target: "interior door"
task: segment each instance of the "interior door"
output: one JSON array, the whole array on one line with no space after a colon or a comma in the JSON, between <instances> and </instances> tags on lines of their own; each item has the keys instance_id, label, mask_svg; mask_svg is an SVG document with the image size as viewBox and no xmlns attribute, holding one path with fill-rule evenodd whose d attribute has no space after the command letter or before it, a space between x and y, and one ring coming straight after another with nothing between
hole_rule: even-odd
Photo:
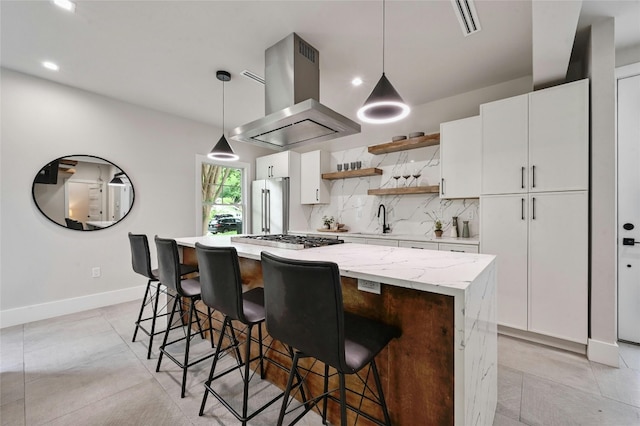
<instances>
[{"instance_id":1,"label":"interior door","mask_svg":"<svg viewBox=\"0 0 640 426\"><path fill-rule=\"evenodd\" d=\"M640 114L640 74L630 77L618 79L618 239L618 336L622 340L636 343L640 343L640 166L640 122L638 118ZM634 240L627 240L627 245L623 244L625 238Z\"/></svg>"}]
</instances>

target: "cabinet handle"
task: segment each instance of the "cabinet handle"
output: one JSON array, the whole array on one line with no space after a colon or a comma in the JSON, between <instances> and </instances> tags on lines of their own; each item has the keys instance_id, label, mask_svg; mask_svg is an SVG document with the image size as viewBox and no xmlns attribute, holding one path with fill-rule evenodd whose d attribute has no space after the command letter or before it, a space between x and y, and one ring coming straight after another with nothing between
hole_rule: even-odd
<instances>
[{"instance_id":1,"label":"cabinet handle","mask_svg":"<svg viewBox=\"0 0 640 426\"><path fill-rule=\"evenodd\" d=\"M450 252L456 252L465 253L465 251L463 250L450 250Z\"/></svg>"},{"instance_id":2,"label":"cabinet handle","mask_svg":"<svg viewBox=\"0 0 640 426\"><path fill-rule=\"evenodd\" d=\"M536 219L535 208L535 197L532 197L532 220L534 220Z\"/></svg>"},{"instance_id":3,"label":"cabinet handle","mask_svg":"<svg viewBox=\"0 0 640 426\"><path fill-rule=\"evenodd\" d=\"M524 213L525 205L525 200L523 197L521 200L521 220L525 220L525 211Z\"/></svg>"},{"instance_id":4,"label":"cabinet handle","mask_svg":"<svg viewBox=\"0 0 640 426\"><path fill-rule=\"evenodd\" d=\"M273 177L273 166L269 166L269 170L268 175L269 177Z\"/></svg>"},{"instance_id":5,"label":"cabinet handle","mask_svg":"<svg viewBox=\"0 0 640 426\"><path fill-rule=\"evenodd\" d=\"M443 178L441 178L441 191L442 195L445 195L445 179Z\"/></svg>"},{"instance_id":6,"label":"cabinet handle","mask_svg":"<svg viewBox=\"0 0 640 426\"><path fill-rule=\"evenodd\" d=\"M525 187L524 179L525 171L525 166L521 167L521 188L524 189Z\"/></svg>"},{"instance_id":7,"label":"cabinet handle","mask_svg":"<svg viewBox=\"0 0 640 426\"><path fill-rule=\"evenodd\" d=\"M316 201L319 201L319 189L316 189Z\"/></svg>"},{"instance_id":8,"label":"cabinet handle","mask_svg":"<svg viewBox=\"0 0 640 426\"><path fill-rule=\"evenodd\" d=\"M535 165L533 165L532 168L532 188L535 188Z\"/></svg>"}]
</instances>

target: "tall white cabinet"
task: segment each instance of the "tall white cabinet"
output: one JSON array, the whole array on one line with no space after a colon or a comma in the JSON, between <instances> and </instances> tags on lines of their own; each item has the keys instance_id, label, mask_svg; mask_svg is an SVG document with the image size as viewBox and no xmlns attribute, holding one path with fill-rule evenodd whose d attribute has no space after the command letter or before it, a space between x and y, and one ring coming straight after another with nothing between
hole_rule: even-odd
<instances>
[{"instance_id":1,"label":"tall white cabinet","mask_svg":"<svg viewBox=\"0 0 640 426\"><path fill-rule=\"evenodd\" d=\"M481 252L498 255L498 321L501 325L551 336L583 344L587 344L588 301L588 80L582 80L481 106L482 140Z\"/></svg>"}]
</instances>

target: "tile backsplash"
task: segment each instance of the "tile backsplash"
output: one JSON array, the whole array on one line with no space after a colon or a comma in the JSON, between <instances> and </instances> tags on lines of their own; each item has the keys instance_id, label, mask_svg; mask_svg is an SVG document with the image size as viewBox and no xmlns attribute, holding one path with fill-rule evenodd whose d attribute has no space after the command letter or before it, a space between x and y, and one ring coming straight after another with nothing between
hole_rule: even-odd
<instances>
[{"instance_id":1,"label":"tile backsplash","mask_svg":"<svg viewBox=\"0 0 640 426\"><path fill-rule=\"evenodd\" d=\"M366 146L331 153L331 171L337 171L338 164L362 161L362 168L375 167L383 170L383 174L369 177L341 179L330 181L331 189L330 204L303 206L308 229L322 228L322 216L332 216L345 225L353 232L382 233L382 217L377 217L379 205L384 203L387 213L387 222L391 227L391 232L395 234L412 234L432 237L436 218L443 222L444 236L450 236L452 217L458 216L458 232L462 233L462 221L469 220L470 236L477 238L479 233L479 199L441 200L437 194L416 194L376 196L367 194L367 189L390 188L397 186L416 186L416 178L411 177L407 179L401 177L396 181L393 176L421 173L417 181L418 186L435 185L439 184L439 145L429 147L380 155L369 154Z\"/></svg>"}]
</instances>

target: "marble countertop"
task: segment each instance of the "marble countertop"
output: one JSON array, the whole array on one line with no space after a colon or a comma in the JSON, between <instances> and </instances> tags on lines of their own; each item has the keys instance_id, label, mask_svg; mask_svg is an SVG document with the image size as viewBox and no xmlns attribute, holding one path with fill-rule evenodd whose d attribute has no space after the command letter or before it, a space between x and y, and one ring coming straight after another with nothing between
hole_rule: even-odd
<instances>
[{"instance_id":1,"label":"marble countertop","mask_svg":"<svg viewBox=\"0 0 640 426\"><path fill-rule=\"evenodd\" d=\"M318 260L335 262L339 267L341 275L354 278L359 278L396 286L455 296L466 290L486 268L494 262L495 256L491 255L415 249L361 244L355 243L333 245L299 250L283 249L243 243L232 242L228 236L207 236L175 238L179 246L194 247L196 242L210 246L234 246L238 252L239 256L260 261L260 252L266 251L282 257L301 260Z\"/></svg>"},{"instance_id":2,"label":"marble countertop","mask_svg":"<svg viewBox=\"0 0 640 426\"><path fill-rule=\"evenodd\" d=\"M343 237L370 238L415 241L424 242L445 243L449 243L473 245L479 245L479 240L477 237L465 238L453 238L444 236L440 238L436 238L435 236L429 236L410 234L394 234L392 233L384 234L350 232L328 232L313 230L290 230L289 233L296 234L302 234L306 235L310 234Z\"/></svg>"}]
</instances>

